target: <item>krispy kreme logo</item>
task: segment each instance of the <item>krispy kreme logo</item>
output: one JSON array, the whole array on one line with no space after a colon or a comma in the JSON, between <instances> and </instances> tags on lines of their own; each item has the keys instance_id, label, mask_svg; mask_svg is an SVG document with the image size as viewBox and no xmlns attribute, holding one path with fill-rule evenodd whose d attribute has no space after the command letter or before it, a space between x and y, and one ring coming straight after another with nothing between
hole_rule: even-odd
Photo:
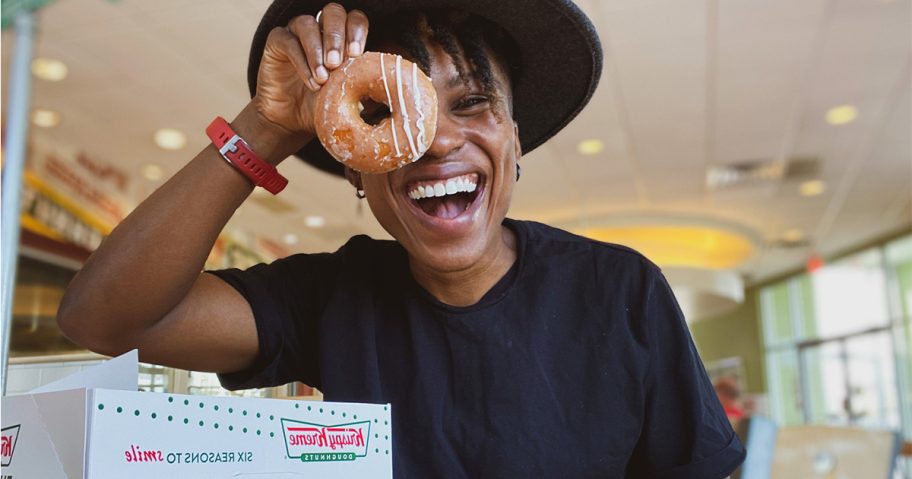
<instances>
[{"instance_id":1,"label":"krispy kreme logo","mask_svg":"<svg viewBox=\"0 0 912 479\"><path fill-rule=\"evenodd\" d=\"M0 438L0 456L2 456L2 466L9 466L12 459L20 428L21 425L7 427L2 429L2 438Z\"/></svg>"},{"instance_id":2,"label":"krispy kreme logo","mask_svg":"<svg viewBox=\"0 0 912 479\"><path fill-rule=\"evenodd\" d=\"M288 459L296 459L306 462L329 461L352 461L367 455L370 427L370 421L366 421L333 425L318 424L281 418L287 454Z\"/></svg>"}]
</instances>

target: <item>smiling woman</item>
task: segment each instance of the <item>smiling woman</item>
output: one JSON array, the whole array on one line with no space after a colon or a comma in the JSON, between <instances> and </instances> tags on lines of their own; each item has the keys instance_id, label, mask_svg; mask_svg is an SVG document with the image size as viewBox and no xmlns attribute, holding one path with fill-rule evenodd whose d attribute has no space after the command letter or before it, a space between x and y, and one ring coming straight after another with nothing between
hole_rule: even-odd
<instances>
[{"instance_id":1,"label":"smiling woman","mask_svg":"<svg viewBox=\"0 0 912 479\"><path fill-rule=\"evenodd\" d=\"M515 261L514 237L502 224L508 210L515 180L515 169L521 153L517 127L509 118L506 100L510 98L509 80L497 61L489 61L488 85L483 85L481 74L466 74L471 65L463 63L458 68L453 56L443 46L432 41L438 34L429 30L423 34L427 42L422 53L439 98L437 134L421 161L383 175L358 175L354 183L363 185L371 209L380 223L409 253L414 272L425 288L445 303L464 306L477 302L505 273ZM420 188L425 192L422 199L410 198ZM457 193L457 183L464 183L465 192Z\"/></svg>"},{"instance_id":2,"label":"smiling woman","mask_svg":"<svg viewBox=\"0 0 912 479\"><path fill-rule=\"evenodd\" d=\"M249 73L252 100L216 140L142 204L109 237L73 281L60 307L59 322L69 337L93 349L111 354L138 346L143 360L218 373L223 386L235 390L300 381L322 390L327 400L392 403L396 477L486 478L521 477L636 477L721 478L732 472L745 457L702 366L670 288L658 268L634 250L583 238L542 224L507 218L521 156L551 137L575 116L593 94L601 67L599 40L588 18L569 1L466 0L454 11L446 0L368 1L324 5L309 1L277 0L266 12L254 38ZM292 255L269 264L199 273L216 236L256 184L277 176L273 166L294 153L314 165L344 176L365 195L374 217L395 239L391 242L356 235L333 253ZM436 131L420 158L390 171L369 174L341 167L314 138L318 94L365 54L365 47L384 59L402 57L427 74L436 93ZM373 100L397 109L388 75L402 76L385 66L375 71ZM416 138L408 120L393 113L398 125L391 129L402 153ZM383 110L369 104L368 118L384 125ZM357 136L336 132L329 135L345 143ZM556 443L568 454L553 454Z\"/></svg>"}]
</instances>

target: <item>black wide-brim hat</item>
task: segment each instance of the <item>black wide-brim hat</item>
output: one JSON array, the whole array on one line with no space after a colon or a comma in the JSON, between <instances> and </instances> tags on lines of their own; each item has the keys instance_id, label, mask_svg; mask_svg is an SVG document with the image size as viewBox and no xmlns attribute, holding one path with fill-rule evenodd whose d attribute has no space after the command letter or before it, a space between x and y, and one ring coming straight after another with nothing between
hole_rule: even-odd
<instances>
[{"instance_id":1,"label":"black wide-brim hat","mask_svg":"<svg viewBox=\"0 0 912 479\"><path fill-rule=\"evenodd\" d=\"M458 9L483 17L499 25L513 38L520 53L520 70L518 78L513 78L513 119L518 123L522 152L528 153L554 135L570 122L589 101L598 83L602 67L602 52L598 36L590 20L575 4L566 0L336 0L347 9L361 9L370 18L407 10ZM266 11L253 38L248 68L248 80L251 96L255 93L258 70L269 32L276 26L285 26L293 18L300 15L315 15L329 0L275 0ZM300 158L323 171L342 176L344 167L327 153L318 140L313 140L296 154Z\"/></svg>"}]
</instances>

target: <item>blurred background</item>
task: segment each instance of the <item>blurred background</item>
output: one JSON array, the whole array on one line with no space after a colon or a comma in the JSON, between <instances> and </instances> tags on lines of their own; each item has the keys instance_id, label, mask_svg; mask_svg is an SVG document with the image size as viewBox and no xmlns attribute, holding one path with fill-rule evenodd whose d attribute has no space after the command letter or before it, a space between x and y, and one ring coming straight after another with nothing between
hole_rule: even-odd
<instances>
[{"instance_id":1,"label":"blurred background","mask_svg":"<svg viewBox=\"0 0 912 479\"><path fill-rule=\"evenodd\" d=\"M910 0L587 0L578 2L598 27L606 56L601 86L581 116L552 140L525 157L510 216L544 222L598 239L633 246L663 267L688 318L692 334L725 408L752 450L742 477L912 477L912 284L912 6ZM64 288L92 251L126 214L209 143L203 130L216 114L231 119L247 102L246 68L250 39L269 0L106 0L2 1L3 154L7 153L9 89L19 13L35 8L32 50L24 77L31 85L19 244L3 262L18 258L13 296L6 394L20 393L103 360L64 339L54 318ZM238 210L213 249L207 268L244 267L297 252L334 251L355 233L388 238L347 183L290 158L280 168L291 184L278 197L259 190ZM143 364L140 387L152 391L227 395L213 375ZM237 393L273 397L319 397L319 391L294 383L284 387Z\"/></svg>"}]
</instances>

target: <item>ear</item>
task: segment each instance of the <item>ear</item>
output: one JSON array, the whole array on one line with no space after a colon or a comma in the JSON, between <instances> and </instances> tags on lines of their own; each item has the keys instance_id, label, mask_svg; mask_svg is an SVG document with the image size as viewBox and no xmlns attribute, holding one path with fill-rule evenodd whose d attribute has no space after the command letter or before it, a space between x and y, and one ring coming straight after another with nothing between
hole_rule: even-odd
<instances>
[{"instance_id":1,"label":"ear","mask_svg":"<svg viewBox=\"0 0 912 479\"><path fill-rule=\"evenodd\" d=\"M349 183L353 186L358 190L363 190L362 182L361 173L356 171L346 165L344 168L344 174Z\"/></svg>"},{"instance_id":2,"label":"ear","mask_svg":"<svg viewBox=\"0 0 912 479\"><path fill-rule=\"evenodd\" d=\"M515 152L517 163L521 159L522 155L522 148L519 134L519 130L518 123L514 120L514 142Z\"/></svg>"}]
</instances>

